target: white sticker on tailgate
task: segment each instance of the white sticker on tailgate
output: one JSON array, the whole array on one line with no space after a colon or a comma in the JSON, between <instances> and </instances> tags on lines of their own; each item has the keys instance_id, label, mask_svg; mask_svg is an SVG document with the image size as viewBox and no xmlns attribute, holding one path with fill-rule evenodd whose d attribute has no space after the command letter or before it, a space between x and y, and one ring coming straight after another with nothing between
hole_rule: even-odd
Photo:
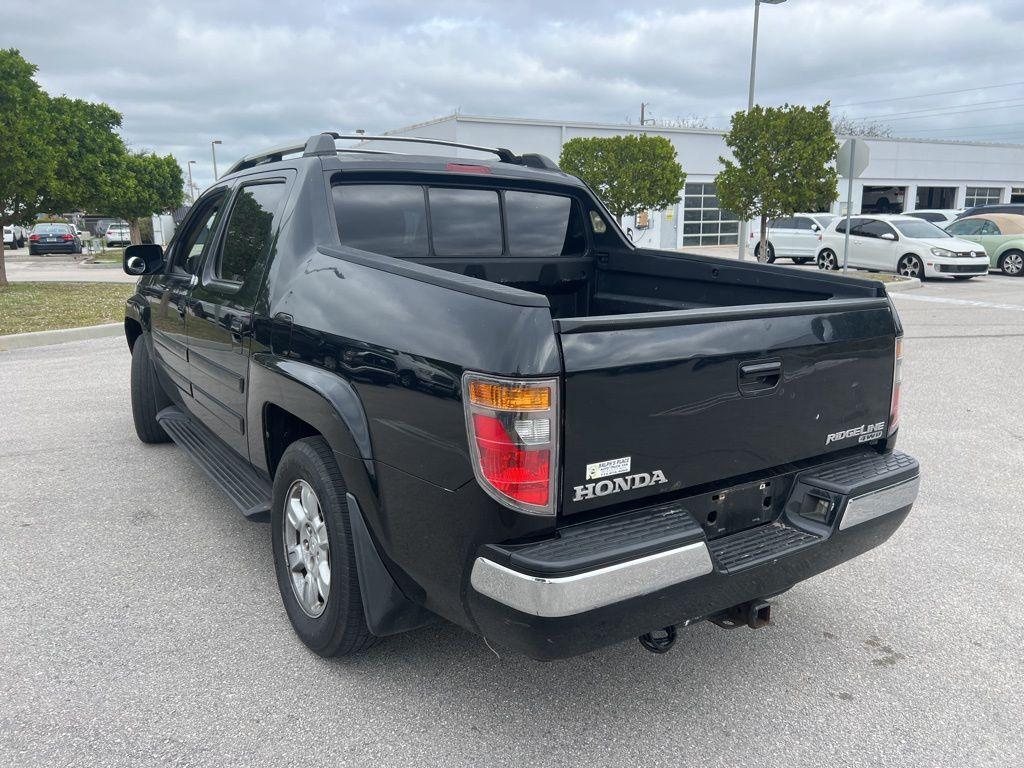
<instances>
[{"instance_id":1,"label":"white sticker on tailgate","mask_svg":"<svg viewBox=\"0 0 1024 768\"><path fill-rule=\"evenodd\" d=\"M627 456L586 465L586 479L598 479L629 472L631 468L631 457Z\"/></svg>"}]
</instances>

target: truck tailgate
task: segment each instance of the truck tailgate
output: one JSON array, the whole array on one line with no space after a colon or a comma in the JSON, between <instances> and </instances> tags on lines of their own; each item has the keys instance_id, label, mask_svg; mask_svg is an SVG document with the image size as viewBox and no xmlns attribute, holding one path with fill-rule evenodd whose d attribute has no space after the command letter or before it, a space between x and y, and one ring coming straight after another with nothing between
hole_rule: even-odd
<instances>
[{"instance_id":1,"label":"truck tailgate","mask_svg":"<svg viewBox=\"0 0 1024 768\"><path fill-rule=\"evenodd\" d=\"M555 320L565 366L562 515L569 515L644 497L651 497L823 455L883 436L887 426L893 378L895 321L886 298L859 298L560 320Z\"/></svg>"}]
</instances>

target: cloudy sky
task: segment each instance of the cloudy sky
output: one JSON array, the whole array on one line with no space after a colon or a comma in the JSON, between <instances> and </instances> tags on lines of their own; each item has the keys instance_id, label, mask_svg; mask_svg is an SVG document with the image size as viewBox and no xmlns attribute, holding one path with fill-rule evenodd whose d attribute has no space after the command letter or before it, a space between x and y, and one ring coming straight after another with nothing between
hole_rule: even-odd
<instances>
[{"instance_id":1,"label":"cloudy sky","mask_svg":"<svg viewBox=\"0 0 1024 768\"><path fill-rule=\"evenodd\" d=\"M16 47L39 68L38 80L49 93L105 101L124 113L123 135L130 145L197 161L194 178L203 187L212 180L209 140L222 139L217 155L222 170L240 156L268 145L329 129L383 131L453 113L636 123L641 100L656 119L702 117L710 127L727 126L728 115L746 104L753 0L696 0L657 4L589 0L329 2L250 1L237 3L201 1L5 0L0 27L0 47ZM780 6L762 6L756 99L764 104L833 102L835 112L886 122L901 136L1024 142L1024 72L1017 64L1024 35L1024 0L791 0Z\"/></svg>"}]
</instances>

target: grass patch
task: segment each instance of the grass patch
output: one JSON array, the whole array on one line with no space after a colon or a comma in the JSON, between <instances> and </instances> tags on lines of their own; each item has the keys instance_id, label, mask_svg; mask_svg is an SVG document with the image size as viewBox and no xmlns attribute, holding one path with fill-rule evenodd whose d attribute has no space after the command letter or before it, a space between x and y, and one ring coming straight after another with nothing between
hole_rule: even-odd
<instances>
[{"instance_id":1,"label":"grass patch","mask_svg":"<svg viewBox=\"0 0 1024 768\"><path fill-rule=\"evenodd\" d=\"M94 262L101 263L112 263L121 264L123 259L123 248L112 248L105 251L93 254L91 257Z\"/></svg>"},{"instance_id":2,"label":"grass patch","mask_svg":"<svg viewBox=\"0 0 1024 768\"><path fill-rule=\"evenodd\" d=\"M0 335L78 327L123 321L125 313L125 301L134 292L133 284L33 282L9 284L0 288Z\"/></svg>"}]
</instances>

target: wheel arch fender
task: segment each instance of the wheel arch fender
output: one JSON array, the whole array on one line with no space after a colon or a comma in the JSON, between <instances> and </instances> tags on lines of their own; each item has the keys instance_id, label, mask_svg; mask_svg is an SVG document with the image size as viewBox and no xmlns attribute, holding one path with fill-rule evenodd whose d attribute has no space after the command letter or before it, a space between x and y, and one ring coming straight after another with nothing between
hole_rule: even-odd
<instances>
[{"instance_id":1,"label":"wheel arch fender","mask_svg":"<svg viewBox=\"0 0 1024 768\"><path fill-rule=\"evenodd\" d=\"M995 252L995 258L997 263L1000 263L1001 259L1007 252L1016 251L1024 253L1024 240L1012 240L999 245Z\"/></svg>"}]
</instances>

